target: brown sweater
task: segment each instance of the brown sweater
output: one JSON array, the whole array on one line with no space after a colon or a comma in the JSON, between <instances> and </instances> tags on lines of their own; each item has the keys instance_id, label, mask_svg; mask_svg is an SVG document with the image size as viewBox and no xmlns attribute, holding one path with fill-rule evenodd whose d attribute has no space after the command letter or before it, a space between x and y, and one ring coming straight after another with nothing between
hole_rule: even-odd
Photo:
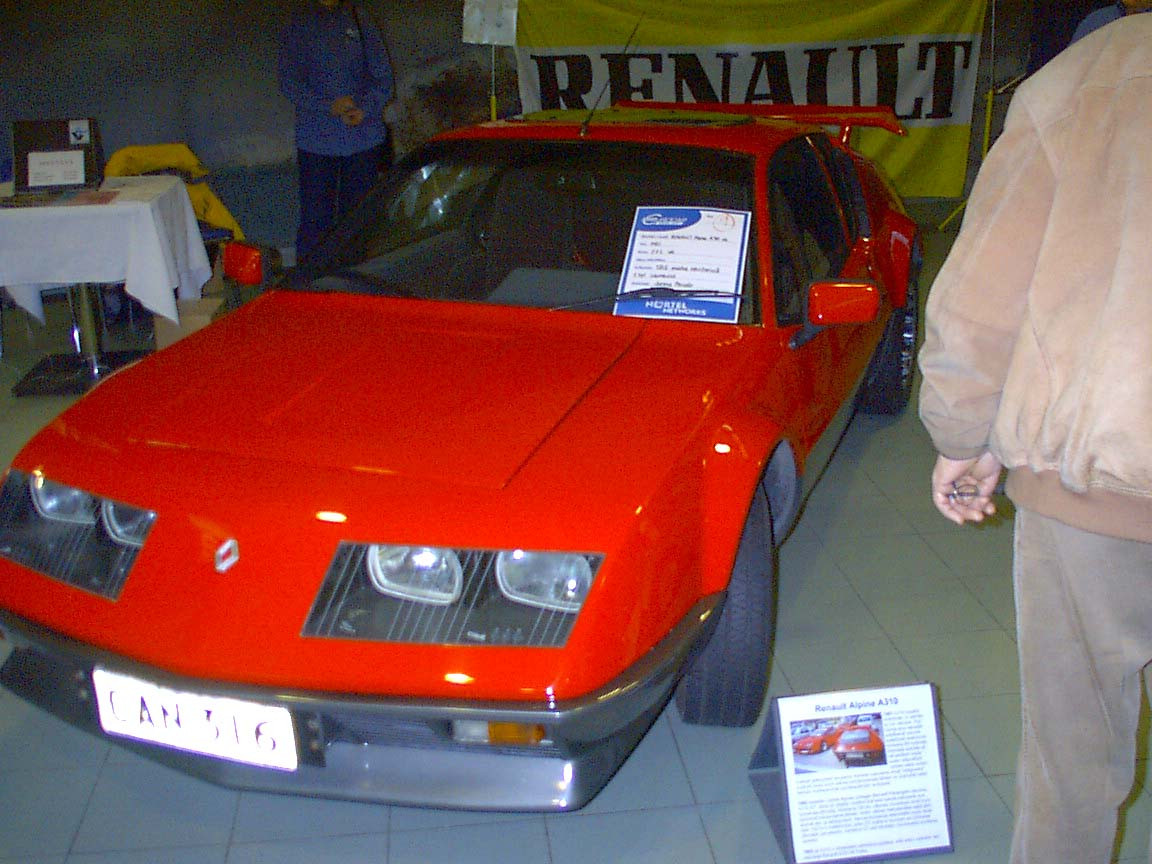
<instances>
[{"instance_id":1,"label":"brown sweater","mask_svg":"<svg viewBox=\"0 0 1152 864\"><path fill-rule=\"evenodd\" d=\"M931 290L928 301L925 341L921 354L920 415L941 454L963 459L991 450L1011 471L1007 490L1017 504L1087 530L1152 542L1152 15L1134 15L1112 23L1071 46L1023 84L1014 97L1003 131L982 167L970 197L961 231Z\"/></svg>"}]
</instances>

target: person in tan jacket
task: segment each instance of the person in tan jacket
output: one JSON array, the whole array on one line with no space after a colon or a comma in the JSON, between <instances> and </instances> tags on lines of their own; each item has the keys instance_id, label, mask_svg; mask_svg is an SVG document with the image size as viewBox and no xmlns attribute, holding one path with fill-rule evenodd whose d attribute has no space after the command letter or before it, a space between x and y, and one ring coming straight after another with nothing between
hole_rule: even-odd
<instances>
[{"instance_id":1,"label":"person in tan jacket","mask_svg":"<svg viewBox=\"0 0 1152 864\"><path fill-rule=\"evenodd\" d=\"M1016 506L1014 565L1023 723L1017 778L1012 864L1104 864L1110 860L1119 808L1132 789L1142 672L1152 655L1152 14L1120 18L1069 47L1018 88L1000 136L980 169L957 240L928 295L919 413L939 453L931 479L932 500L942 514L960 525L995 513L992 496L1003 467L1008 469L1006 492Z\"/></svg>"}]
</instances>

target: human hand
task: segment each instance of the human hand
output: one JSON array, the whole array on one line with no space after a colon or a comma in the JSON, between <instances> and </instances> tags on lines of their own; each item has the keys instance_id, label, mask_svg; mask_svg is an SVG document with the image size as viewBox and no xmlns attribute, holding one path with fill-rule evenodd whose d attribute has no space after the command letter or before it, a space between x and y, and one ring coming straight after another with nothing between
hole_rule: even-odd
<instances>
[{"instance_id":1,"label":"human hand","mask_svg":"<svg viewBox=\"0 0 1152 864\"><path fill-rule=\"evenodd\" d=\"M979 457L973 459L953 460L939 454L932 472L931 482L933 503L943 516L957 524L963 524L967 521L979 522L997 511L991 498L1003 465L990 453L985 453Z\"/></svg>"},{"instance_id":2,"label":"human hand","mask_svg":"<svg viewBox=\"0 0 1152 864\"><path fill-rule=\"evenodd\" d=\"M363 120L365 116L365 112L357 106L341 114L341 119L346 125L353 126L358 126Z\"/></svg>"},{"instance_id":3,"label":"human hand","mask_svg":"<svg viewBox=\"0 0 1152 864\"><path fill-rule=\"evenodd\" d=\"M354 110L358 110L354 98L349 95L336 98L330 105L330 114L343 118L348 112Z\"/></svg>"}]
</instances>

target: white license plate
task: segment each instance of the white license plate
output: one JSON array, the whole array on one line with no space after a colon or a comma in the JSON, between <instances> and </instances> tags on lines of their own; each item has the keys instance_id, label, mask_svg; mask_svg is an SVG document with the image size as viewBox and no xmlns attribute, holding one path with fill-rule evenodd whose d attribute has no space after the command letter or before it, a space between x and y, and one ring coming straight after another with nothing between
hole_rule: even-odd
<instances>
[{"instance_id":1,"label":"white license plate","mask_svg":"<svg viewBox=\"0 0 1152 864\"><path fill-rule=\"evenodd\" d=\"M100 720L105 732L181 750L286 771L295 771L298 765L292 717L286 708L227 698L213 697L170 689L128 676L97 668L92 671Z\"/></svg>"}]
</instances>

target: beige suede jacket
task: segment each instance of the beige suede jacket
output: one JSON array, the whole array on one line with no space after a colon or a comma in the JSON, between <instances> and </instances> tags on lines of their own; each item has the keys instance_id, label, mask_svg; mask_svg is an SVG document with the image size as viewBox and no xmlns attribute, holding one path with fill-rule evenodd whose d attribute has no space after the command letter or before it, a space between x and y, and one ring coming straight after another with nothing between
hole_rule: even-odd
<instances>
[{"instance_id":1,"label":"beige suede jacket","mask_svg":"<svg viewBox=\"0 0 1152 864\"><path fill-rule=\"evenodd\" d=\"M969 458L990 450L1010 469L1007 491L1017 505L1091 531L1152 542L1152 13L1123 17L1074 44L1022 84L1013 98L1003 131L982 166L969 199L961 231L928 296L925 341L919 356L921 372L920 415L938 450L950 458Z\"/></svg>"}]
</instances>

